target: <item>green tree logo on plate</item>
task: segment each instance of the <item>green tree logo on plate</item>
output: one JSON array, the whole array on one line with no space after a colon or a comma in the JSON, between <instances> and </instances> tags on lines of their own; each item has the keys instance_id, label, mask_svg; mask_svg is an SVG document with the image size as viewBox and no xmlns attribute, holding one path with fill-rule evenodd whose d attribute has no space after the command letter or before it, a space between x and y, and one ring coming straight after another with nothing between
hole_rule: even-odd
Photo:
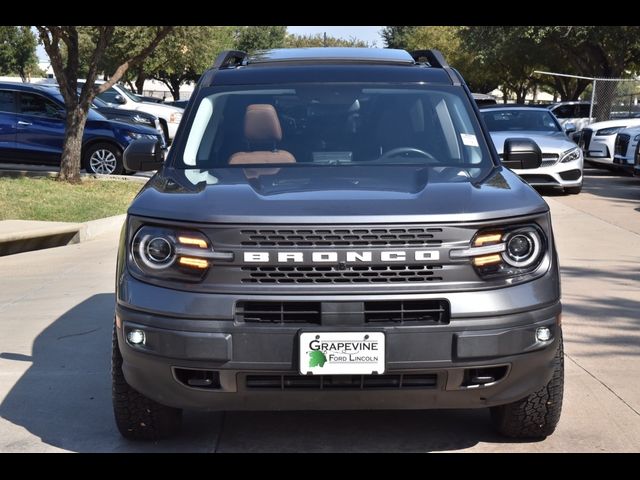
<instances>
[{"instance_id":1,"label":"green tree logo on plate","mask_svg":"<svg viewBox=\"0 0 640 480\"><path fill-rule=\"evenodd\" d=\"M308 352L309 354L309 367L317 367L315 366L323 367L327 360L323 352L319 350L313 350Z\"/></svg>"}]
</instances>

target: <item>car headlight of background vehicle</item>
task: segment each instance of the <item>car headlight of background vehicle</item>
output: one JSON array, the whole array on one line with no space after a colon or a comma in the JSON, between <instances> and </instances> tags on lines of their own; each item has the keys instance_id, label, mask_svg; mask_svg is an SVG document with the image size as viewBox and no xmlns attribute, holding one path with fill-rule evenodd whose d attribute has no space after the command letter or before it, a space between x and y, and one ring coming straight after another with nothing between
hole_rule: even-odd
<instances>
[{"instance_id":1,"label":"car headlight of background vehicle","mask_svg":"<svg viewBox=\"0 0 640 480\"><path fill-rule=\"evenodd\" d=\"M565 152L561 155L560 162L565 163L563 162L568 162L580 159L582 155L582 151L579 147L575 147Z\"/></svg>"},{"instance_id":2,"label":"car headlight of background vehicle","mask_svg":"<svg viewBox=\"0 0 640 480\"><path fill-rule=\"evenodd\" d=\"M180 122L182 118L182 113L176 112L172 113L171 113L169 117L169 123L180 123Z\"/></svg>"},{"instance_id":3,"label":"car headlight of background vehicle","mask_svg":"<svg viewBox=\"0 0 640 480\"><path fill-rule=\"evenodd\" d=\"M596 131L596 136L607 136L612 135L616 133L625 128L624 126L621 126L617 127L610 127L602 129Z\"/></svg>"},{"instance_id":4,"label":"car headlight of background vehicle","mask_svg":"<svg viewBox=\"0 0 640 480\"><path fill-rule=\"evenodd\" d=\"M539 267L545 255L547 248L546 238L541 228L534 224L502 228L481 230L474 237L471 248L451 251L450 255L452 259L469 258L477 272L484 279L496 278L507 278L516 277L532 273Z\"/></svg>"},{"instance_id":5,"label":"car headlight of background vehicle","mask_svg":"<svg viewBox=\"0 0 640 480\"><path fill-rule=\"evenodd\" d=\"M158 135L154 134L138 133L139 132L126 131L125 133L124 131L124 136L128 138L130 141L138 139L144 139L161 140Z\"/></svg>"},{"instance_id":6,"label":"car headlight of background vehicle","mask_svg":"<svg viewBox=\"0 0 640 480\"><path fill-rule=\"evenodd\" d=\"M202 279L211 266L210 258L213 253L210 247L210 243L205 235L196 231L187 231L155 226L143 226L134 234L130 247L129 264L133 271L148 277L169 280L196 282Z\"/></svg>"}]
</instances>

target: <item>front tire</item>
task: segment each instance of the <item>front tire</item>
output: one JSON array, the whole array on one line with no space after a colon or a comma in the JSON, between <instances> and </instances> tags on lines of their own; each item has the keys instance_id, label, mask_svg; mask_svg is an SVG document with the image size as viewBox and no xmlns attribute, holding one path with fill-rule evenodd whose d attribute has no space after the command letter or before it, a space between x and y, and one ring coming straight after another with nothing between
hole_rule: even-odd
<instances>
[{"instance_id":1,"label":"front tire","mask_svg":"<svg viewBox=\"0 0 640 480\"><path fill-rule=\"evenodd\" d=\"M126 381L122 369L122 358L118 344L116 327L114 325L112 343L112 397L114 413L117 427L123 437L133 440L156 440L168 437L176 433L180 429L182 414L182 410L162 405L152 400L133 389Z\"/></svg>"},{"instance_id":2,"label":"front tire","mask_svg":"<svg viewBox=\"0 0 640 480\"><path fill-rule=\"evenodd\" d=\"M521 400L508 404L491 408L491 417L494 428L501 434L512 438L527 439L541 439L551 435L554 431L560 418L562 407L564 379L564 364L562 335L560 334L559 342L553 362L553 374L551 379L545 386Z\"/></svg>"},{"instance_id":3,"label":"front tire","mask_svg":"<svg viewBox=\"0 0 640 480\"><path fill-rule=\"evenodd\" d=\"M122 151L117 145L106 142L102 142L91 145L85 152L83 158L84 166L87 172L91 174L118 175L122 174L124 170L122 154L123 155Z\"/></svg>"}]
</instances>

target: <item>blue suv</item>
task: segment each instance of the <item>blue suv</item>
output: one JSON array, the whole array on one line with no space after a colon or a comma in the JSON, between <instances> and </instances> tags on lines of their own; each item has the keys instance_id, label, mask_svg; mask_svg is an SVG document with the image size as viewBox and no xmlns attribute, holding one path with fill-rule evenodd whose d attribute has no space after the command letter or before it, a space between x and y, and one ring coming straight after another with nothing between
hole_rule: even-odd
<instances>
[{"instance_id":1,"label":"blue suv","mask_svg":"<svg viewBox=\"0 0 640 480\"><path fill-rule=\"evenodd\" d=\"M58 165L60 161L65 131L65 110L63 97L57 89L41 85L0 82L0 161L9 162ZM88 173L107 174L132 173L124 169L122 158L123 151L133 140L143 138L156 140L163 144L162 138L158 131L151 128L109 120L94 110L90 110L84 131L82 153L82 165Z\"/></svg>"}]
</instances>

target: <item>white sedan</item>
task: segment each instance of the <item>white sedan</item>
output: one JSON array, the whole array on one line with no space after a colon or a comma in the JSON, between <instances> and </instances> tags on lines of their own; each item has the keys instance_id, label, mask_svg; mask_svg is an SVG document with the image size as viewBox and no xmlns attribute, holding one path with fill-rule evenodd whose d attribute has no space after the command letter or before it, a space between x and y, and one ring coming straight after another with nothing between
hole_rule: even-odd
<instances>
[{"instance_id":1,"label":"white sedan","mask_svg":"<svg viewBox=\"0 0 640 480\"><path fill-rule=\"evenodd\" d=\"M512 170L532 186L547 186L562 187L566 193L576 194L581 191L583 180L583 154L579 147L571 140L567 136L555 117L545 107L526 107L522 106L506 107L497 105L493 107L486 107L481 109L481 113L497 151L502 156L505 140L509 138L522 137L531 139L538 144L542 153L542 164L538 169ZM566 125L572 130L574 125Z\"/></svg>"},{"instance_id":2,"label":"white sedan","mask_svg":"<svg viewBox=\"0 0 640 480\"><path fill-rule=\"evenodd\" d=\"M598 165L609 166L614 165L614 155L616 136L620 131L628 127L635 127L640 126L640 119L635 118L631 119L619 119L593 123L582 130L579 140L579 144L584 153L585 160Z\"/></svg>"},{"instance_id":3,"label":"white sedan","mask_svg":"<svg viewBox=\"0 0 640 480\"><path fill-rule=\"evenodd\" d=\"M633 172L635 160L640 140L640 126L636 127L631 127L620 130L616 137L614 149L614 158L613 163L629 173Z\"/></svg>"}]
</instances>

